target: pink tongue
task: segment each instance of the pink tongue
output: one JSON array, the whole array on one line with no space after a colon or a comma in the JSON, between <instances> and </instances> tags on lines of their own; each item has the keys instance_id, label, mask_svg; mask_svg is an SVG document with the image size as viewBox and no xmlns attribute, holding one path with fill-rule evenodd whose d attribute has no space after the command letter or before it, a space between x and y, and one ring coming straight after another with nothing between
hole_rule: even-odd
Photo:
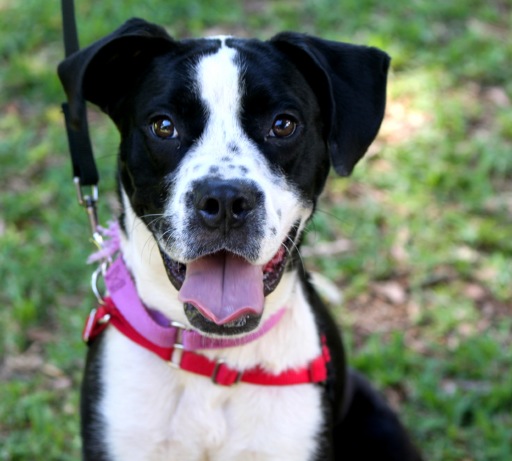
<instances>
[{"instance_id":1,"label":"pink tongue","mask_svg":"<svg viewBox=\"0 0 512 461\"><path fill-rule=\"evenodd\" d=\"M262 266L252 265L242 258L228 253L224 252L204 257L187 264L185 280L179 292L180 301L194 305L205 317L220 325L230 322L248 314L262 315L264 301L263 272Z\"/></svg>"}]
</instances>

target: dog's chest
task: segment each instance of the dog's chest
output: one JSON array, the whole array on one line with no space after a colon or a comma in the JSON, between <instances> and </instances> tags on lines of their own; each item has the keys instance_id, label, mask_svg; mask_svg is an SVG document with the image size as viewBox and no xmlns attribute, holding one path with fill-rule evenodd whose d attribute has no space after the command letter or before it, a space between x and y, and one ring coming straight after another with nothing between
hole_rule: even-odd
<instances>
[{"instance_id":1,"label":"dog's chest","mask_svg":"<svg viewBox=\"0 0 512 461\"><path fill-rule=\"evenodd\" d=\"M321 389L313 385L267 387L242 384L229 388L215 385L206 378L175 370L149 352L132 344L114 330L107 332L104 368L106 374L104 394L101 400L100 411L107 422L108 450L114 459L145 461L219 461L308 460L312 458L322 424Z\"/></svg>"}]
</instances>

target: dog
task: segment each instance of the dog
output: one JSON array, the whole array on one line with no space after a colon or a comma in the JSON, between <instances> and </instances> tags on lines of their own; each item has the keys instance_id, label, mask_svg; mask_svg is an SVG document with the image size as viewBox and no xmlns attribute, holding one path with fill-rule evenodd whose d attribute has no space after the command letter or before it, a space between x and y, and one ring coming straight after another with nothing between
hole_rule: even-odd
<instances>
[{"instance_id":1,"label":"dog","mask_svg":"<svg viewBox=\"0 0 512 461\"><path fill-rule=\"evenodd\" d=\"M57 68L76 124L85 99L99 107L113 120L121 135L118 166L120 264L106 282L112 297L92 319L95 335L88 335L89 347L80 401L84 461L205 461L420 460L420 456L395 414L362 376L348 368L339 331L304 269L299 250L304 230L313 213L331 166L339 175L348 176L376 136L384 115L389 57L379 49L330 41L293 32L283 32L266 41L224 36L176 41L160 26L134 18L104 38L66 58ZM134 317L121 305L137 304ZM159 333L174 338L169 346ZM119 299L118 285L128 289Z\"/></svg>"}]
</instances>

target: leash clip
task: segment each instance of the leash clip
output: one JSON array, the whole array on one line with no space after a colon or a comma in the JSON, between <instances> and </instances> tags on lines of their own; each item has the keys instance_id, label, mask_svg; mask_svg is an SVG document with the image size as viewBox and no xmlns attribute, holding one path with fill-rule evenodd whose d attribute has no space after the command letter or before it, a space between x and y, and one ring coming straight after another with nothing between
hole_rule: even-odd
<instances>
[{"instance_id":1,"label":"leash clip","mask_svg":"<svg viewBox=\"0 0 512 461\"><path fill-rule=\"evenodd\" d=\"M90 193L84 195L81 182L79 177L75 176L73 180L75 187L79 205L85 208L88 217L91 230L93 242L100 250L103 243L103 239L101 235L98 231L99 222L97 212L97 204L99 197L98 185L91 185Z\"/></svg>"},{"instance_id":2,"label":"leash clip","mask_svg":"<svg viewBox=\"0 0 512 461\"><path fill-rule=\"evenodd\" d=\"M105 295L101 293L99 286L99 282L100 278L104 279L109 265L109 260L104 260L106 261L101 262L94 272L92 273L91 278L91 288L93 293L97 300L100 305L105 305Z\"/></svg>"}]
</instances>

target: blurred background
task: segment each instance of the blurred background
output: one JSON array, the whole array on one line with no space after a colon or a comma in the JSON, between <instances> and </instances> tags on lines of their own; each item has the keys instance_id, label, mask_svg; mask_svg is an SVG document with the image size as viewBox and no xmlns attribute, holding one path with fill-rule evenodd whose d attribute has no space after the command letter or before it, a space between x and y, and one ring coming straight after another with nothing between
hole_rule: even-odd
<instances>
[{"instance_id":1,"label":"blurred background","mask_svg":"<svg viewBox=\"0 0 512 461\"><path fill-rule=\"evenodd\" d=\"M392 56L387 114L378 139L350 178L331 177L316 216L311 223L303 253L309 267L330 280L328 296L349 348L350 362L370 376L402 416L429 461L510 461L512 457L512 60L512 3L507 0L415 0L394 3L371 0L297 0L230 2L223 0L75 1L82 47L103 36L134 15L162 24L177 38L224 33L265 39L282 30L297 30L331 39L381 47ZM80 443L78 433L78 392L85 348L80 339L83 320L95 302L89 288L90 267L84 261L93 248L85 214L76 203L60 106L64 97L54 70L63 56L59 2L0 0L0 461L79 459ZM104 224L116 213L114 176L118 136L110 121L93 108L88 116L100 173L100 219Z\"/></svg>"}]
</instances>

